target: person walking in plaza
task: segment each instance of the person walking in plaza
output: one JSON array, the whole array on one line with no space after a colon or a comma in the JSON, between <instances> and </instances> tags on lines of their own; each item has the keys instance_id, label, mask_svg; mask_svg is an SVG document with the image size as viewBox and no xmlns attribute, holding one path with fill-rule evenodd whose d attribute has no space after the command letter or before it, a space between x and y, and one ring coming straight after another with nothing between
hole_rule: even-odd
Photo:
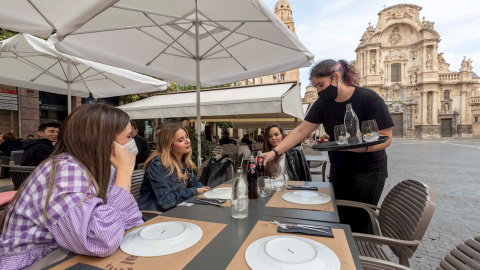
<instances>
[{"instance_id":1,"label":"person walking in plaza","mask_svg":"<svg viewBox=\"0 0 480 270\"><path fill-rule=\"evenodd\" d=\"M312 181L310 171L307 162L303 153L300 149L294 147L277 156L271 161L266 164L265 173L266 176L272 177L276 174L287 175L289 180L304 181ZM278 124L274 124L267 127L265 131L266 137L263 144L263 151L268 152L279 145L285 137L283 130Z\"/></svg>"},{"instance_id":2,"label":"person walking in plaza","mask_svg":"<svg viewBox=\"0 0 480 270\"><path fill-rule=\"evenodd\" d=\"M146 139L138 134L138 129L137 125L135 121L131 120L130 122L132 127L132 136L135 141L138 150L138 154L136 156L135 168L140 163L145 163L145 162L148 158L150 155L150 148Z\"/></svg>"},{"instance_id":3,"label":"person walking in plaza","mask_svg":"<svg viewBox=\"0 0 480 270\"><path fill-rule=\"evenodd\" d=\"M267 163L295 145L314 131L322 122L326 132L332 140L334 136L334 126L344 124L344 117L346 110L346 105L350 103L360 122L367 120L376 119L380 135L390 137L386 142L374 146L351 149L344 151L329 151L330 167L330 180L333 185L336 199L357 201L377 205L387 177L387 156L385 150L391 143L393 122L386 105L382 98L373 90L358 86L358 76L353 67L343 60L336 61L328 59L320 62L313 66L310 72L310 79L313 86L317 89L319 97L310 109L303 122L296 128L277 146L269 152L262 153ZM368 214L359 209L339 207L340 221L351 225L352 231L368 233L372 231Z\"/></svg>"},{"instance_id":4,"label":"person walking in plaza","mask_svg":"<svg viewBox=\"0 0 480 270\"><path fill-rule=\"evenodd\" d=\"M211 188L205 186L196 179L193 172L196 168L194 164L191 160L192 152L190 141L187 130L183 127L177 124L168 124L162 128L159 137L157 148L153 154L148 158L144 166L145 170L144 178L141 186L138 204L141 210L152 210L164 212L172 208L178 204L198 194L202 194Z\"/></svg>"},{"instance_id":5,"label":"person walking in plaza","mask_svg":"<svg viewBox=\"0 0 480 270\"><path fill-rule=\"evenodd\" d=\"M134 167L135 157L131 152L135 144L131 137L131 128L129 116L124 112L111 106L102 104L87 104L79 107L70 114L60 128L57 145L51 156L37 167L20 188L2 215L0 222L1 233L0 238L0 269L25 269L37 262L56 249L62 248L77 254L102 257L110 256L118 249L123 238L125 231L133 227L143 224L142 217L134 198L130 193L131 178ZM111 164L117 170L111 175Z\"/></svg>"},{"instance_id":6,"label":"person walking in plaza","mask_svg":"<svg viewBox=\"0 0 480 270\"><path fill-rule=\"evenodd\" d=\"M61 124L56 122L48 122L40 125L37 133L40 139L27 139L23 144L24 154L23 152L21 164L23 166L37 166L46 159L53 153L57 140L59 128Z\"/></svg>"}]
</instances>

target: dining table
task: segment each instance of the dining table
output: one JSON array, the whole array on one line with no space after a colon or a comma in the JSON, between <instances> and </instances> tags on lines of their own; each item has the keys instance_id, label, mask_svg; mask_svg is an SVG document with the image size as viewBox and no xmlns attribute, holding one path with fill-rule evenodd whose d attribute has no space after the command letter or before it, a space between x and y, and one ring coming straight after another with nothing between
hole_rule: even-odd
<instances>
[{"instance_id":1,"label":"dining table","mask_svg":"<svg viewBox=\"0 0 480 270\"><path fill-rule=\"evenodd\" d=\"M339 224L338 213L331 183L315 182L299 182L294 184L298 186L316 187L320 190L326 191L330 190L332 211L312 210L305 210L292 208L270 207L268 205L275 195L285 191L274 191L268 196L249 201L247 219L232 219L229 200L222 206L185 202L166 212L161 215L147 221L145 225L168 221L180 221L189 222L199 225L203 230L202 240L193 246L177 253L158 257L148 257L130 256L119 249L112 256L104 258L98 258L86 256L70 256L50 269L88 269L92 270L105 269L146 269L150 267L170 269L250 269L246 262L246 251L253 242L264 237L282 235L295 236L310 238L333 251L338 257L342 270L361 269L361 266L357 249L349 225ZM334 237L315 236L290 233L279 233L277 225L271 223L275 221L283 223L300 224L330 227ZM228 187L234 180L230 180L218 187ZM200 199L205 197L199 194ZM131 233L133 229L125 233Z\"/></svg>"}]
</instances>

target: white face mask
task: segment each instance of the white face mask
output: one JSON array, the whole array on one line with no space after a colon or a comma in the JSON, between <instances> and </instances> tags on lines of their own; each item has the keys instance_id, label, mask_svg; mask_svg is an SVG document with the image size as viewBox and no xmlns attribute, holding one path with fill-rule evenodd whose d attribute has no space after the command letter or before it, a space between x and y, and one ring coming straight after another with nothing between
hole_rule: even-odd
<instances>
[{"instance_id":1,"label":"white face mask","mask_svg":"<svg viewBox=\"0 0 480 270\"><path fill-rule=\"evenodd\" d=\"M118 145L122 148L126 149L136 156L138 153L138 149L137 147L134 139L132 139L124 145L123 146L114 141L114 143Z\"/></svg>"}]
</instances>

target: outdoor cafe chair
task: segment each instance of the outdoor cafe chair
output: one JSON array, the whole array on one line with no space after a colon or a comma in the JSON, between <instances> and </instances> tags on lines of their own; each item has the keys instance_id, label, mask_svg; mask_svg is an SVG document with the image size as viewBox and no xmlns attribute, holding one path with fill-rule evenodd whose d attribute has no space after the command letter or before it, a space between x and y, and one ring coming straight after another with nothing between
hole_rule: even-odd
<instances>
[{"instance_id":1,"label":"outdoor cafe chair","mask_svg":"<svg viewBox=\"0 0 480 270\"><path fill-rule=\"evenodd\" d=\"M364 209L370 216L373 227L374 235L359 233L352 233L360 255L363 256L389 261L382 248L382 245L387 245L399 259L400 264L409 267L409 263L408 259L413 255L421 241L432 218L436 202L434 190L430 187L423 183L415 180L404 180L393 187L387 195L380 207L373 205L358 202L341 200L336 201L338 206L344 206L360 208Z\"/></svg>"},{"instance_id":2,"label":"outdoor cafe chair","mask_svg":"<svg viewBox=\"0 0 480 270\"><path fill-rule=\"evenodd\" d=\"M140 170L134 170L132 174L131 183L131 187L130 192L134 197L137 203L140 195L140 190L144 175L144 170L142 169L138 169ZM141 210L142 215L145 216L150 217L154 217L162 214L162 212L157 211Z\"/></svg>"},{"instance_id":3,"label":"outdoor cafe chair","mask_svg":"<svg viewBox=\"0 0 480 270\"><path fill-rule=\"evenodd\" d=\"M17 191L22 184L33 171L34 169L35 171L36 166L25 166L16 165L8 167L10 168L10 178L11 178L14 185L14 189Z\"/></svg>"},{"instance_id":4,"label":"outdoor cafe chair","mask_svg":"<svg viewBox=\"0 0 480 270\"><path fill-rule=\"evenodd\" d=\"M11 160L13 160L15 165L20 165L22 160L22 155L23 157L24 150L18 150L16 151L12 151L11 154Z\"/></svg>"},{"instance_id":5,"label":"outdoor cafe chair","mask_svg":"<svg viewBox=\"0 0 480 270\"><path fill-rule=\"evenodd\" d=\"M480 236L469 239L458 245L448 253L440 263L436 269L439 270L465 270L480 269ZM361 265L363 269L374 270L412 270L412 268L392 262L363 256L360 256Z\"/></svg>"}]
</instances>

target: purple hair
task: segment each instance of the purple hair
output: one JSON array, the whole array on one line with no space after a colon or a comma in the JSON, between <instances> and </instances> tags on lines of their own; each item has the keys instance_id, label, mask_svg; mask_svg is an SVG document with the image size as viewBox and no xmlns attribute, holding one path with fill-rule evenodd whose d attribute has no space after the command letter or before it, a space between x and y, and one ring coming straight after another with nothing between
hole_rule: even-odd
<instances>
[{"instance_id":1,"label":"purple hair","mask_svg":"<svg viewBox=\"0 0 480 270\"><path fill-rule=\"evenodd\" d=\"M331 76L334 72L338 72L341 74L343 82L348 85L353 86L357 86L359 81L357 72L355 71L354 67L350 65L347 61L343 60L336 61L331 59L327 59L319 62L311 69L310 74L310 81L314 77L326 77Z\"/></svg>"}]
</instances>

